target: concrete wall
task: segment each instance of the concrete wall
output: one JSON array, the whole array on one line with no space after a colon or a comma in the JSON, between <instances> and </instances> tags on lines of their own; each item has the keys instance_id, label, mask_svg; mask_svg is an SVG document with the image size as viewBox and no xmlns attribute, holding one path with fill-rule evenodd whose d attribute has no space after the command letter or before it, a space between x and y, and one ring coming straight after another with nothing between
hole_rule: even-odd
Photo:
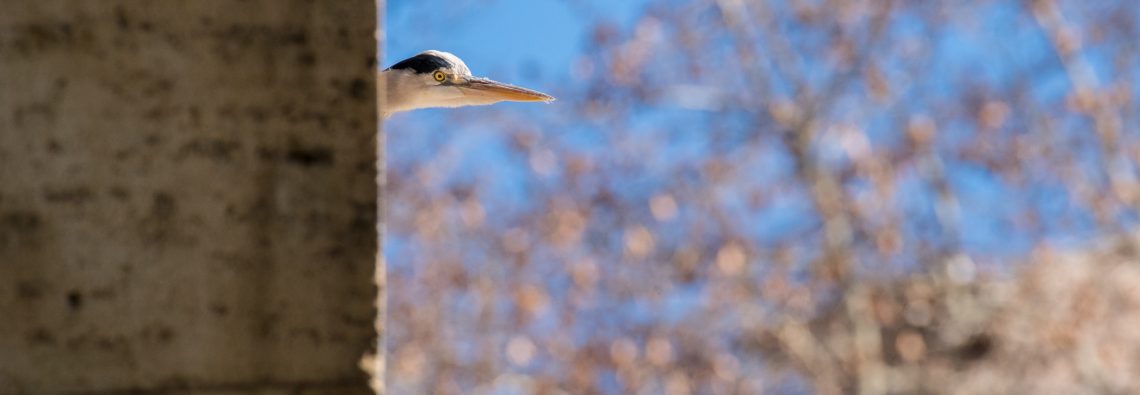
<instances>
[{"instance_id":1,"label":"concrete wall","mask_svg":"<svg viewBox=\"0 0 1140 395\"><path fill-rule=\"evenodd\" d=\"M0 12L0 320L0 394L369 394L359 359L373 345L373 268L377 247L376 220L375 0L99 0L8 0Z\"/></svg>"}]
</instances>

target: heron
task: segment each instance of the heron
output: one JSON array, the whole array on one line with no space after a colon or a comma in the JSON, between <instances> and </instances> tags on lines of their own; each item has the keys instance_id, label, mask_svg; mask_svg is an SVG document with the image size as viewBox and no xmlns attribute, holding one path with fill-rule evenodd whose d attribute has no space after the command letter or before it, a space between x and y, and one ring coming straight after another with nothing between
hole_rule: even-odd
<instances>
[{"instance_id":1,"label":"heron","mask_svg":"<svg viewBox=\"0 0 1140 395\"><path fill-rule=\"evenodd\" d=\"M487 105L505 101L520 102L550 102L556 100L552 96L536 91L474 76L463 61L451 53L434 50L428 50L401 61L380 72L386 86L386 96L380 113L386 118L395 113L425 108L448 108Z\"/></svg>"}]
</instances>

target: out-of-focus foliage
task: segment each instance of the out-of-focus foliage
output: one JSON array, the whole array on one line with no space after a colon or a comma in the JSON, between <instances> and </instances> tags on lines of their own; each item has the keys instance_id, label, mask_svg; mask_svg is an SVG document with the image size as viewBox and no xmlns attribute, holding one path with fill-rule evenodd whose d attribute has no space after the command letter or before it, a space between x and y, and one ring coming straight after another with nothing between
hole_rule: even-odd
<instances>
[{"instance_id":1,"label":"out-of-focus foliage","mask_svg":"<svg viewBox=\"0 0 1140 395\"><path fill-rule=\"evenodd\" d=\"M1133 229L1140 195L1137 107L1140 13L1131 1L672 0L653 3L632 26L596 20L558 102L533 118L498 112L484 120L454 117L444 123L484 123L499 145L473 154L442 142L428 157L403 155L398 131L389 141L389 390L398 394L1058 393L1140 393L1140 259L1134 238L1111 236ZM1096 252L1057 253L1071 246L1086 246ZM390 130L415 127L396 121Z\"/></svg>"}]
</instances>

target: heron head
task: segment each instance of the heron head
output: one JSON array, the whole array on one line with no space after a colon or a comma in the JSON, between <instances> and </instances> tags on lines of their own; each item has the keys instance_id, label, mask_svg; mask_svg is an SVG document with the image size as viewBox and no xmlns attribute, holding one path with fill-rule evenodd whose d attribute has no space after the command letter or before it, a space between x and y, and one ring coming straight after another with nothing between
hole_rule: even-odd
<instances>
[{"instance_id":1,"label":"heron head","mask_svg":"<svg viewBox=\"0 0 1140 395\"><path fill-rule=\"evenodd\" d=\"M479 77L474 77L462 60L451 53L429 50L394 64L383 72L387 85L387 113L434 107L454 107L486 105L504 101L527 102L549 102L556 99L543 93Z\"/></svg>"}]
</instances>

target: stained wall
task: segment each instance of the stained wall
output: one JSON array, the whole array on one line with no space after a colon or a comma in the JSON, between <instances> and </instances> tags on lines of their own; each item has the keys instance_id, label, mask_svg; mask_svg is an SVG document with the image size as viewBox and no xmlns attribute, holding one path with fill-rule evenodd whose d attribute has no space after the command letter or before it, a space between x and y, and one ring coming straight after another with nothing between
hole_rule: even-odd
<instances>
[{"instance_id":1,"label":"stained wall","mask_svg":"<svg viewBox=\"0 0 1140 395\"><path fill-rule=\"evenodd\" d=\"M377 252L376 215L377 120L375 110L376 4L373 0L257 0L131 1L12 0L0 11L0 321L0 394L367 394L367 377L357 364L374 342L373 269Z\"/></svg>"}]
</instances>

